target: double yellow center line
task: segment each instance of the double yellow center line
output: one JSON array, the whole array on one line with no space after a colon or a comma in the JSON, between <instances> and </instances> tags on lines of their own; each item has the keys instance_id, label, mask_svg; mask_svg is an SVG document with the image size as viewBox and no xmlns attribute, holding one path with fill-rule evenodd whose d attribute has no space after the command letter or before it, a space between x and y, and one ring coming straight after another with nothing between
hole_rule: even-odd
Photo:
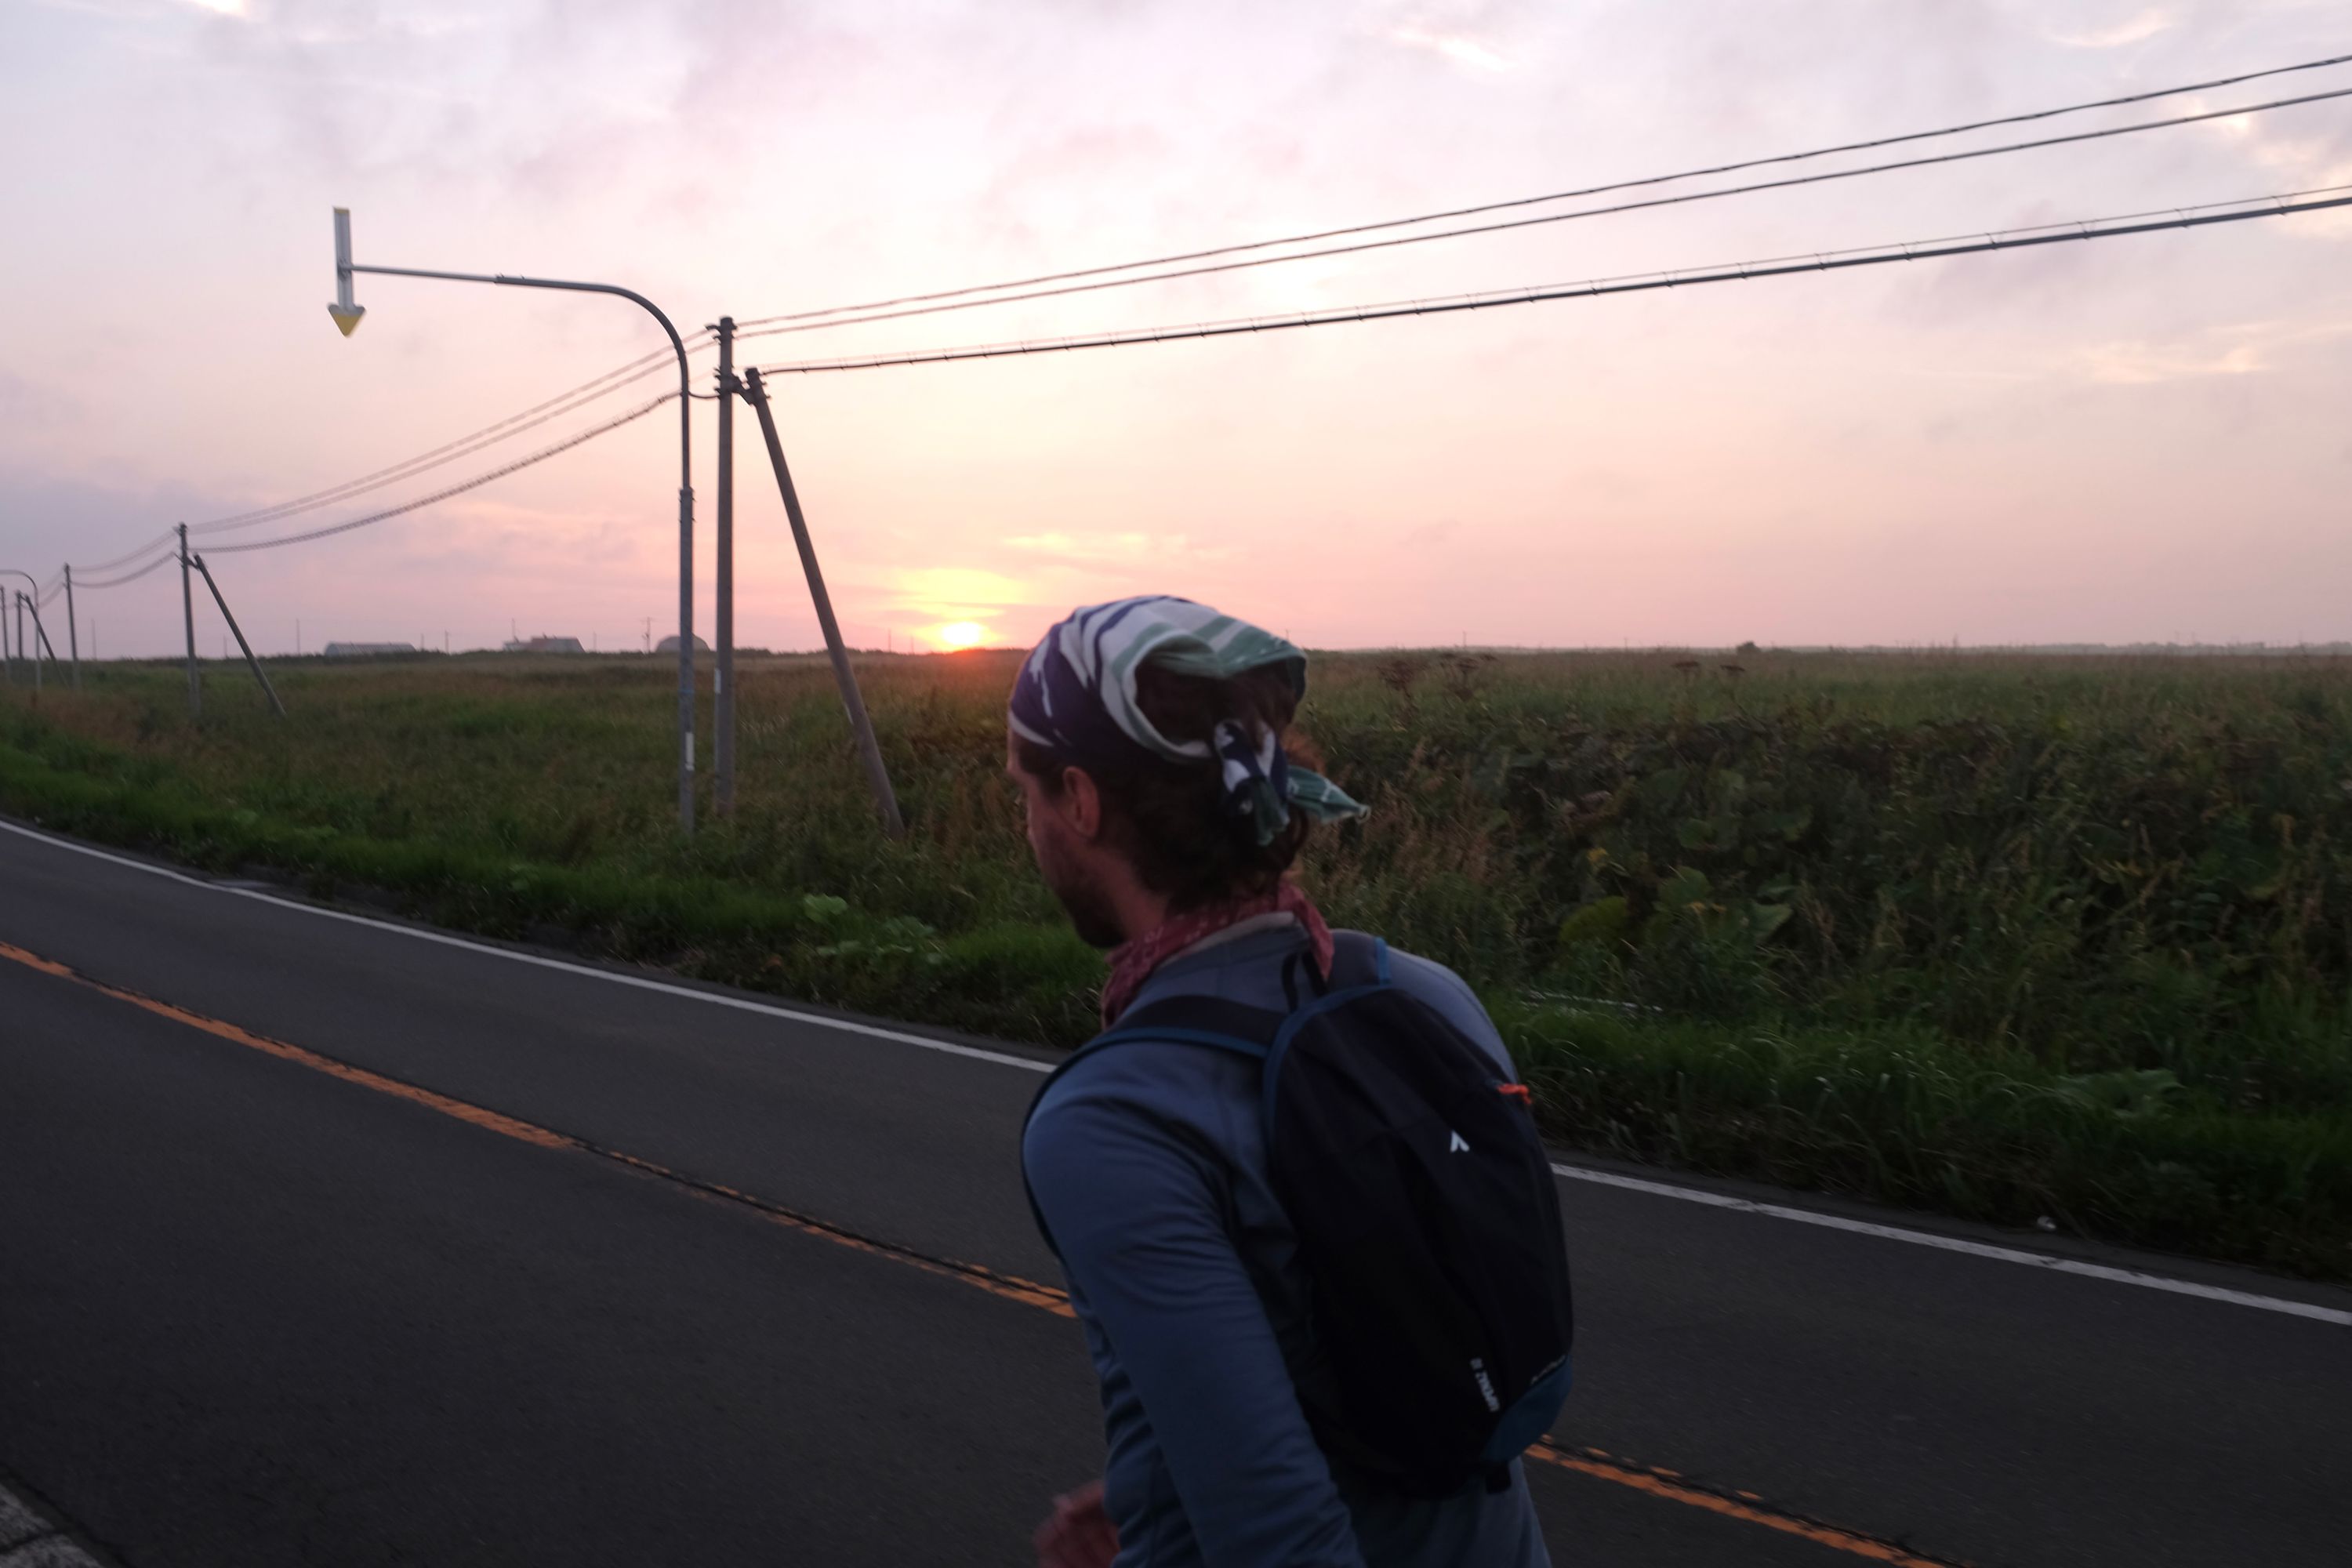
<instances>
[{"instance_id":1,"label":"double yellow center line","mask_svg":"<svg viewBox=\"0 0 2352 1568\"><path fill-rule=\"evenodd\" d=\"M729 1186L704 1181L637 1156L459 1100L85 975L64 963L0 942L0 959L89 990L163 1018L370 1090L408 1101L494 1133L541 1148L587 1153L676 1185L700 1199L743 1210L782 1228L892 1261L1066 1318L1075 1316L1066 1293L1058 1288L872 1237ZM1593 1447L1572 1448L1547 1437L1528 1452L1537 1461L1800 1538L1867 1561L1912 1568L1959 1568L1949 1560L1927 1556L1895 1543L1772 1507L1755 1494L1712 1488L1670 1470L1634 1462Z\"/></svg>"}]
</instances>

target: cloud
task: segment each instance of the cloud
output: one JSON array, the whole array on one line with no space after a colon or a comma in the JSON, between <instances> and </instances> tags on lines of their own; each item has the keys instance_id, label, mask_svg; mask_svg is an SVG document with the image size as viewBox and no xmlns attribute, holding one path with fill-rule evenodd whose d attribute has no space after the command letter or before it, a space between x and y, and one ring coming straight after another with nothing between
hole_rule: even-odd
<instances>
[{"instance_id":1,"label":"cloud","mask_svg":"<svg viewBox=\"0 0 2352 1568\"><path fill-rule=\"evenodd\" d=\"M2088 49L2112 49L2144 42L2176 26L2178 18L2169 9L2149 8L2110 26L2073 32L2045 31L2042 36L2051 42L2067 47Z\"/></svg>"},{"instance_id":2,"label":"cloud","mask_svg":"<svg viewBox=\"0 0 2352 1568\"><path fill-rule=\"evenodd\" d=\"M1433 31L1412 26L1392 28L1387 35L1390 40L1403 46L1433 53L1454 63L1486 72L1501 72L1512 68L1512 62L1476 38L1465 34Z\"/></svg>"},{"instance_id":3,"label":"cloud","mask_svg":"<svg viewBox=\"0 0 2352 1568\"><path fill-rule=\"evenodd\" d=\"M1079 536L1058 532L1010 537L1002 542L1007 548L1055 557L1064 562L1123 563L1182 556L1203 560L1223 559L1234 553L1230 548L1199 546L1185 534L1157 535L1136 532Z\"/></svg>"},{"instance_id":4,"label":"cloud","mask_svg":"<svg viewBox=\"0 0 2352 1568\"><path fill-rule=\"evenodd\" d=\"M2205 123L2207 135L2219 139L2256 169L2273 176L2273 190L2334 190L2352 185L2352 138L2336 117L2321 118L2292 114L2288 115L2234 115ZM2200 110L2208 106L2200 99L2193 106Z\"/></svg>"},{"instance_id":5,"label":"cloud","mask_svg":"<svg viewBox=\"0 0 2352 1568\"><path fill-rule=\"evenodd\" d=\"M2352 321L2313 323L2253 322L2210 330L2171 342L2129 340L2086 346L2073 356L2073 370L2083 378L2098 384L2145 385L2214 377L2260 374L2276 368L2284 352L2298 346L2352 334Z\"/></svg>"},{"instance_id":6,"label":"cloud","mask_svg":"<svg viewBox=\"0 0 2352 1568\"><path fill-rule=\"evenodd\" d=\"M993 571L963 567L900 568L890 574L892 595L899 605L927 608L947 618L982 618L990 612L1022 604L1031 596L1032 586Z\"/></svg>"}]
</instances>

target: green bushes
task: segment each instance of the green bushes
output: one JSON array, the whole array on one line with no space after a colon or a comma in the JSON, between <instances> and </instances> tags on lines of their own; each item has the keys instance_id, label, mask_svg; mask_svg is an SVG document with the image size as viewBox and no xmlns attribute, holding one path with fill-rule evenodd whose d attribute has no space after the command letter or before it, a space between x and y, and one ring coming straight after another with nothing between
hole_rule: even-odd
<instances>
[{"instance_id":1,"label":"green bushes","mask_svg":"<svg viewBox=\"0 0 2352 1568\"><path fill-rule=\"evenodd\" d=\"M1607 1152L2190 1249L2340 1278L2352 1270L2352 679L2321 660L1789 657L1745 652L1738 670L1653 656L1357 656L1318 659L1304 737L1374 815L1311 843L1303 873L1330 915L1454 965L1495 1003L1560 1137ZM1000 775L1004 656L866 660L866 692L912 831L898 845L877 833L826 669L814 659L749 660L740 674L740 814L686 842L672 828L666 673L635 658L282 669L287 724L217 678L202 731L179 717L173 670L100 666L83 699L0 707L0 804L68 828L213 866L274 865L326 889L353 883L393 891L427 917L499 934L536 936L824 1002L1066 1045L1087 1035L1101 963L1071 937L1028 864L1013 794Z\"/></svg>"}]
</instances>

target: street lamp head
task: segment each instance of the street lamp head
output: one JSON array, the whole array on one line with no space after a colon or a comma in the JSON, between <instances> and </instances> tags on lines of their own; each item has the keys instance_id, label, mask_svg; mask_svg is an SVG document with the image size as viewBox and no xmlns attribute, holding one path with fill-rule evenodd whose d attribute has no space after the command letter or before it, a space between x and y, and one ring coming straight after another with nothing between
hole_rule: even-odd
<instances>
[{"instance_id":1,"label":"street lamp head","mask_svg":"<svg viewBox=\"0 0 2352 1568\"><path fill-rule=\"evenodd\" d=\"M333 212L337 284L337 301L327 306L331 316L346 339L352 334L364 315L364 308L354 302L349 208L336 207Z\"/></svg>"}]
</instances>

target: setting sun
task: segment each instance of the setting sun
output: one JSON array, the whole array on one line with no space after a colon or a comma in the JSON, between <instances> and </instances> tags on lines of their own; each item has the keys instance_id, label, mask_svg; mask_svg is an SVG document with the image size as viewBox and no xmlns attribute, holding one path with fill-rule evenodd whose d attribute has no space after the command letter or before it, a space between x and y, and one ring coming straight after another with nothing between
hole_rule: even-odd
<instances>
[{"instance_id":1,"label":"setting sun","mask_svg":"<svg viewBox=\"0 0 2352 1568\"><path fill-rule=\"evenodd\" d=\"M987 639L989 633L985 626L977 622L961 621L941 626L935 634L935 639L943 648L952 651L967 649L976 647Z\"/></svg>"}]
</instances>

